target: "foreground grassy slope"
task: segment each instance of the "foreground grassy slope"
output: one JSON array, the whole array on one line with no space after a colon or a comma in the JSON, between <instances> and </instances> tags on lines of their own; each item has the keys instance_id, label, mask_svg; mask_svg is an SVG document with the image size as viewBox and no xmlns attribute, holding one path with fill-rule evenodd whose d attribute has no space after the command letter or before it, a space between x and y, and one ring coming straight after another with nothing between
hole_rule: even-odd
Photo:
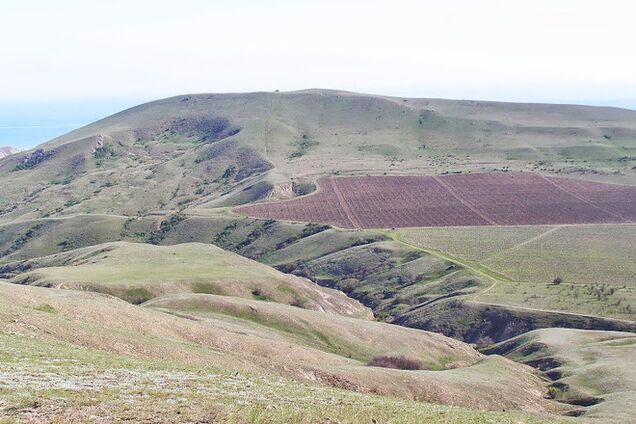
<instances>
[{"instance_id":1,"label":"foreground grassy slope","mask_svg":"<svg viewBox=\"0 0 636 424\"><path fill-rule=\"evenodd\" d=\"M147 421L161 423L187 422L258 423L284 422L323 423L326 419L346 423L379 421L385 423L437 423L441 420L452 424L483 422L540 424L566 421L550 417L536 417L513 412L488 412L385 397L303 384L285 379L231 373L208 367L203 368L113 354L20 336L2 334L0 338L0 370L6 378L0 385L0 420L4 423L31 422L58 422L83 423L90 420L121 421Z\"/></svg>"},{"instance_id":2,"label":"foreground grassy slope","mask_svg":"<svg viewBox=\"0 0 636 424\"><path fill-rule=\"evenodd\" d=\"M178 294L154 299L146 303L145 307L182 314L190 318L195 317L203 319L219 319L223 316L240 319L243 325L256 331L260 329L261 337L270 332L284 335L292 340L301 340L304 344L335 353L341 356L355 359L366 363L374 357L386 354L390 345L390 355L407 357L422 361L424 369L439 370L463 367L474 364L483 358L468 345L449 339L440 339L438 335L370 321L356 320L342 316L326 316L305 309L289 307L283 304L242 299L224 296L193 294Z\"/></svg>"},{"instance_id":3,"label":"foreground grassy slope","mask_svg":"<svg viewBox=\"0 0 636 424\"><path fill-rule=\"evenodd\" d=\"M486 349L486 352L504 354L508 357L541 369L553 382L550 392L551 396L563 402L580 406L579 412L595 422L633 422L636 418L636 414L632 406L636 400L636 336L629 333L559 329L545 329L531 332Z\"/></svg>"},{"instance_id":4,"label":"foreground grassy slope","mask_svg":"<svg viewBox=\"0 0 636 424\"><path fill-rule=\"evenodd\" d=\"M304 279L284 274L269 267L214 246L195 243L166 246L157 246L137 243L115 242L79 249L5 266L5 271L14 269L21 273L12 279L14 283L73 289L89 290L112 294L134 303L141 303L160 295L183 292L211 293L270 300L316 310L321 310L355 316L371 317L370 312L356 301L335 290L319 287Z\"/></svg>"},{"instance_id":5,"label":"foreground grassy slope","mask_svg":"<svg viewBox=\"0 0 636 424\"><path fill-rule=\"evenodd\" d=\"M315 383L353 390L488 409L516 409L531 412L561 412L566 409L544 398L547 385L527 367L499 357L484 359L467 345L442 336L360 320L361 329L355 330L354 318L332 319L334 315L265 302L245 301L209 295L181 295L160 300L148 307L134 306L115 298L95 293L40 288L0 283L0 352L8 359L0 365L9 385L0 386L9 396L2 398L2 414L27 414L35 408L37 414L83 414L83 408L57 410L61 398L103 414L109 406L122 415L126 406L137 403L140 388L152 386L149 401L141 406L140 413L155 413L168 409L170 417L183 407L186 414L202 414L206 404L228 415L227 404L256 395L246 404L253 408L269 399L281 410L267 414L294 413L288 407L297 397L312 392ZM444 371L406 371L369 367L359 360L374 354L392 355L398 353L417 354L428 363L465 366ZM349 340L348 351L334 352L333 346L324 345L325 340ZM171 392L194 401L188 408L185 401L175 404L161 402ZM245 311L255 308L269 319L259 324L245 316ZM377 342L401 334L407 342L404 346ZM345 418L352 413L347 407L339 413ZM79 396L92 393L89 404ZM315 401L300 403L314 409ZM26 384L28 389L15 392L15 388ZM327 413L320 408L308 415ZM317 387L316 394L330 392ZM289 402L280 399L287 394ZM379 403L391 401L376 398ZM172 370L165 375L160 370Z\"/></svg>"},{"instance_id":6,"label":"foreground grassy slope","mask_svg":"<svg viewBox=\"0 0 636 424\"><path fill-rule=\"evenodd\" d=\"M634 277L636 273L636 226L629 224L614 224L610 225L576 225L478 228L427 228L400 230L399 234L407 242L451 256L460 262L491 273L502 282L478 297L479 301L541 309L560 310L633 320L636 315L636 289ZM556 277L563 281L557 285L551 284Z\"/></svg>"}]
</instances>

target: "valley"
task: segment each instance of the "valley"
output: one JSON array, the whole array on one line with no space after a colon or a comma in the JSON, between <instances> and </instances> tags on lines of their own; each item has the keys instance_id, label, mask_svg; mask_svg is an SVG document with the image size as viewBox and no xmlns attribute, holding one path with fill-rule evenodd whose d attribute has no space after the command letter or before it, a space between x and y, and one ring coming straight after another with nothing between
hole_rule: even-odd
<instances>
[{"instance_id":1,"label":"valley","mask_svg":"<svg viewBox=\"0 0 636 424\"><path fill-rule=\"evenodd\" d=\"M633 420L634 391L622 373L635 356L636 260L636 112L615 108L386 97L328 90L236 94L189 94L144 104L105 118L27 151L0 158L0 412L0 422L74 421L235 422L588 422L607 423Z\"/></svg>"}]
</instances>

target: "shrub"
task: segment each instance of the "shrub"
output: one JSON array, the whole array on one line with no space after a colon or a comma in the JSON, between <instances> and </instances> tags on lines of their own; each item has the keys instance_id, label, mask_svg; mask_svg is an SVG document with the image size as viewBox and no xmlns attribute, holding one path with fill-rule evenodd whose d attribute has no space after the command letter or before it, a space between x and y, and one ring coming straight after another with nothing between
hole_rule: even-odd
<instances>
[{"instance_id":1,"label":"shrub","mask_svg":"<svg viewBox=\"0 0 636 424\"><path fill-rule=\"evenodd\" d=\"M553 279L552 284L554 285L558 285L562 283L563 281L563 279L561 277L557 277Z\"/></svg>"},{"instance_id":2,"label":"shrub","mask_svg":"<svg viewBox=\"0 0 636 424\"><path fill-rule=\"evenodd\" d=\"M558 388L554 386L549 386L551 387L548 387L547 395L546 397L550 399L554 399L558 397L561 392Z\"/></svg>"},{"instance_id":3,"label":"shrub","mask_svg":"<svg viewBox=\"0 0 636 424\"><path fill-rule=\"evenodd\" d=\"M45 303L44 303L36 307L35 309L39 311L48 313L53 314L58 312L50 305Z\"/></svg>"},{"instance_id":4,"label":"shrub","mask_svg":"<svg viewBox=\"0 0 636 424\"><path fill-rule=\"evenodd\" d=\"M263 301L267 301L268 299L268 297L264 295L260 289L254 289L251 293L254 299Z\"/></svg>"},{"instance_id":5,"label":"shrub","mask_svg":"<svg viewBox=\"0 0 636 424\"><path fill-rule=\"evenodd\" d=\"M403 356L378 356L373 358L368 362L368 366L391 368L405 370L421 370L423 366L421 361L414 359L407 358Z\"/></svg>"},{"instance_id":6,"label":"shrub","mask_svg":"<svg viewBox=\"0 0 636 424\"><path fill-rule=\"evenodd\" d=\"M125 291L122 298L132 304L137 305L141 304L149 300L154 296L144 288L130 288Z\"/></svg>"}]
</instances>

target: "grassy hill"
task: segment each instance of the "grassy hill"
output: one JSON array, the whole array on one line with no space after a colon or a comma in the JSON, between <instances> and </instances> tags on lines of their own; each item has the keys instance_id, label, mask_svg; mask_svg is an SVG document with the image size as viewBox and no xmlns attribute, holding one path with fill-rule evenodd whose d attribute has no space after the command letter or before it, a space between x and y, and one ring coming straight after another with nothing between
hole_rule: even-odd
<instances>
[{"instance_id":1,"label":"grassy hill","mask_svg":"<svg viewBox=\"0 0 636 424\"><path fill-rule=\"evenodd\" d=\"M329 312L369 318L372 313L356 301L347 297L338 291L318 286L304 279L282 273L259 263L211 245L193 243L170 246L158 246L136 243L116 242L92 246L5 266L4 270L18 269L23 271L11 281L15 283L80 290L88 290L111 294L122 298L132 303L139 304L161 295L184 292L217 294L274 301Z\"/></svg>"},{"instance_id":2,"label":"grassy hill","mask_svg":"<svg viewBox=\"0 0 636 424\"><path fill-rule=\"evenodd\" d=\"M169 296L139 307L102 294L69 290L49 289L0 283L0 349L2 373L0 415L5 417L51 419L80 422L92 414L96 417L161 421L203 419L213 413L220 420L263 422L284 418L316 423L328 415L349 422L386 416L389 422L435 422L441 415L453 422L472 422L476 419L493 419L505 422L549 422L553 418L524 416L517 413L489 413L395 400L363 393L388 394L423 401L427 400L483 409L515 409L542 414L565 410L560 405L545 398L546 383L535 375L530 368L500 357L485 358L463 343L438 335L345 317L333 319L335 315L266 302L235 299L206 294ZM409 354L442 368L460 367L443 371L406 371L366 366L365 359L378 354ZM265 319L255 321L249 310Z\"/></svg>"},{"instance_id":3,"label":"grassy hill","mask_svg":"<svg viewBox=\"0 0 636 424\"><path fill-rule=\"evenodd\" d=\"M0 159L16 153L20 151L17 148L9 146L0 146Z\"/></svg>"},{"instance_id":4,"label":"grassy hill","mask_svg":"<svg viewBox=\"0 0 636 424\"><path fill-rule=\"evenodd\" d=\"M311 90L286 93L208 94L180 96L148 103L122 112L72 132L32 150L0 160L0 176L6 183L0 203L1 221L8 222L19 217L38 218L81 212L138 215L183 208L225 206L252 201L269 195L286 196L310 189L309 181L321 175L337 173L355 174L468 172L507 168L565 174L609 181L636 183L635 158L636 112L610 108L391 98L325 90Z\"/></svg>"},{"instance_id":5,"label":"grassy hill","mask_svg":"<svg viewBox=\"0 0 636 424\"><path fill-rule=\"evenodd\" d=\"M580 406L580 412L591 419L612 422L629 422L634 420L636 416L633 409L628 406L633 405L636 397L636 372L634 367L636 359L636 336L630 333L560 329L545 329L531 332L487 349L486 352L503 354L508 357L540 368L553 382L550 391L552 397L566 403Z\"/></svg>"},{"instance_id":6,"label":"grassy hill","mask_svg":"<svg viewBox=\"0 0 636 424\"><path fill-rule=\"evenodd\" d=\"M0 422L107 420L270 422L560 422L555 415L582 410L572 399L603 398L603 402L582 411L604 423L629 415L630 387L613 392L606 388L620 381L619 367L630 360L628 337L606 342L571 329L525 333L539 328L560 327L634 331L631 225L595 226L459 228L345 231L316 224L253 219L233 214L232 206L307 194L316 189L315 180L324 175L442 174L518 170L636 186L636 112L614 108L397 98L324 90L308 90L288 93L205 94L179 96L134 107L26 151L0 159L0 279L0 384ZM572 376L536 372L536 356L558 357ZM402 370L367 365L414 361L421 370ZM460 340L495 346L484 356ZM570 353L557 339L559 334L576 348ZM380 321L444 333L456 339Z\"/></svg>"}]
</instances>

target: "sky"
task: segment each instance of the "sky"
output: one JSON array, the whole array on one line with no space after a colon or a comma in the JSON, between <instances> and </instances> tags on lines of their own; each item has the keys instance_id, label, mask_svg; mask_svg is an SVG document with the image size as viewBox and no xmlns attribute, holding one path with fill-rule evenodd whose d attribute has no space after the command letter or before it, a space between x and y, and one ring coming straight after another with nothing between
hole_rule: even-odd
<instances>
[{"instance_id":1,"label":"sky","mask_svg":"<svg viewBox=\"0 0 636 424\"><path fill-rule=\"evenodd\" d=\"M6 127L31 127L76 126L141 102L173 95L196 92L235 92L329 88L401 96L611 105L636 109L636 56L633 52L636 35L636 1L533 0L359 1L287 1L115 0L105 1L75 0L0 0L0 133L0 145L7 143Z\"/></svg>"}]
</instances>

